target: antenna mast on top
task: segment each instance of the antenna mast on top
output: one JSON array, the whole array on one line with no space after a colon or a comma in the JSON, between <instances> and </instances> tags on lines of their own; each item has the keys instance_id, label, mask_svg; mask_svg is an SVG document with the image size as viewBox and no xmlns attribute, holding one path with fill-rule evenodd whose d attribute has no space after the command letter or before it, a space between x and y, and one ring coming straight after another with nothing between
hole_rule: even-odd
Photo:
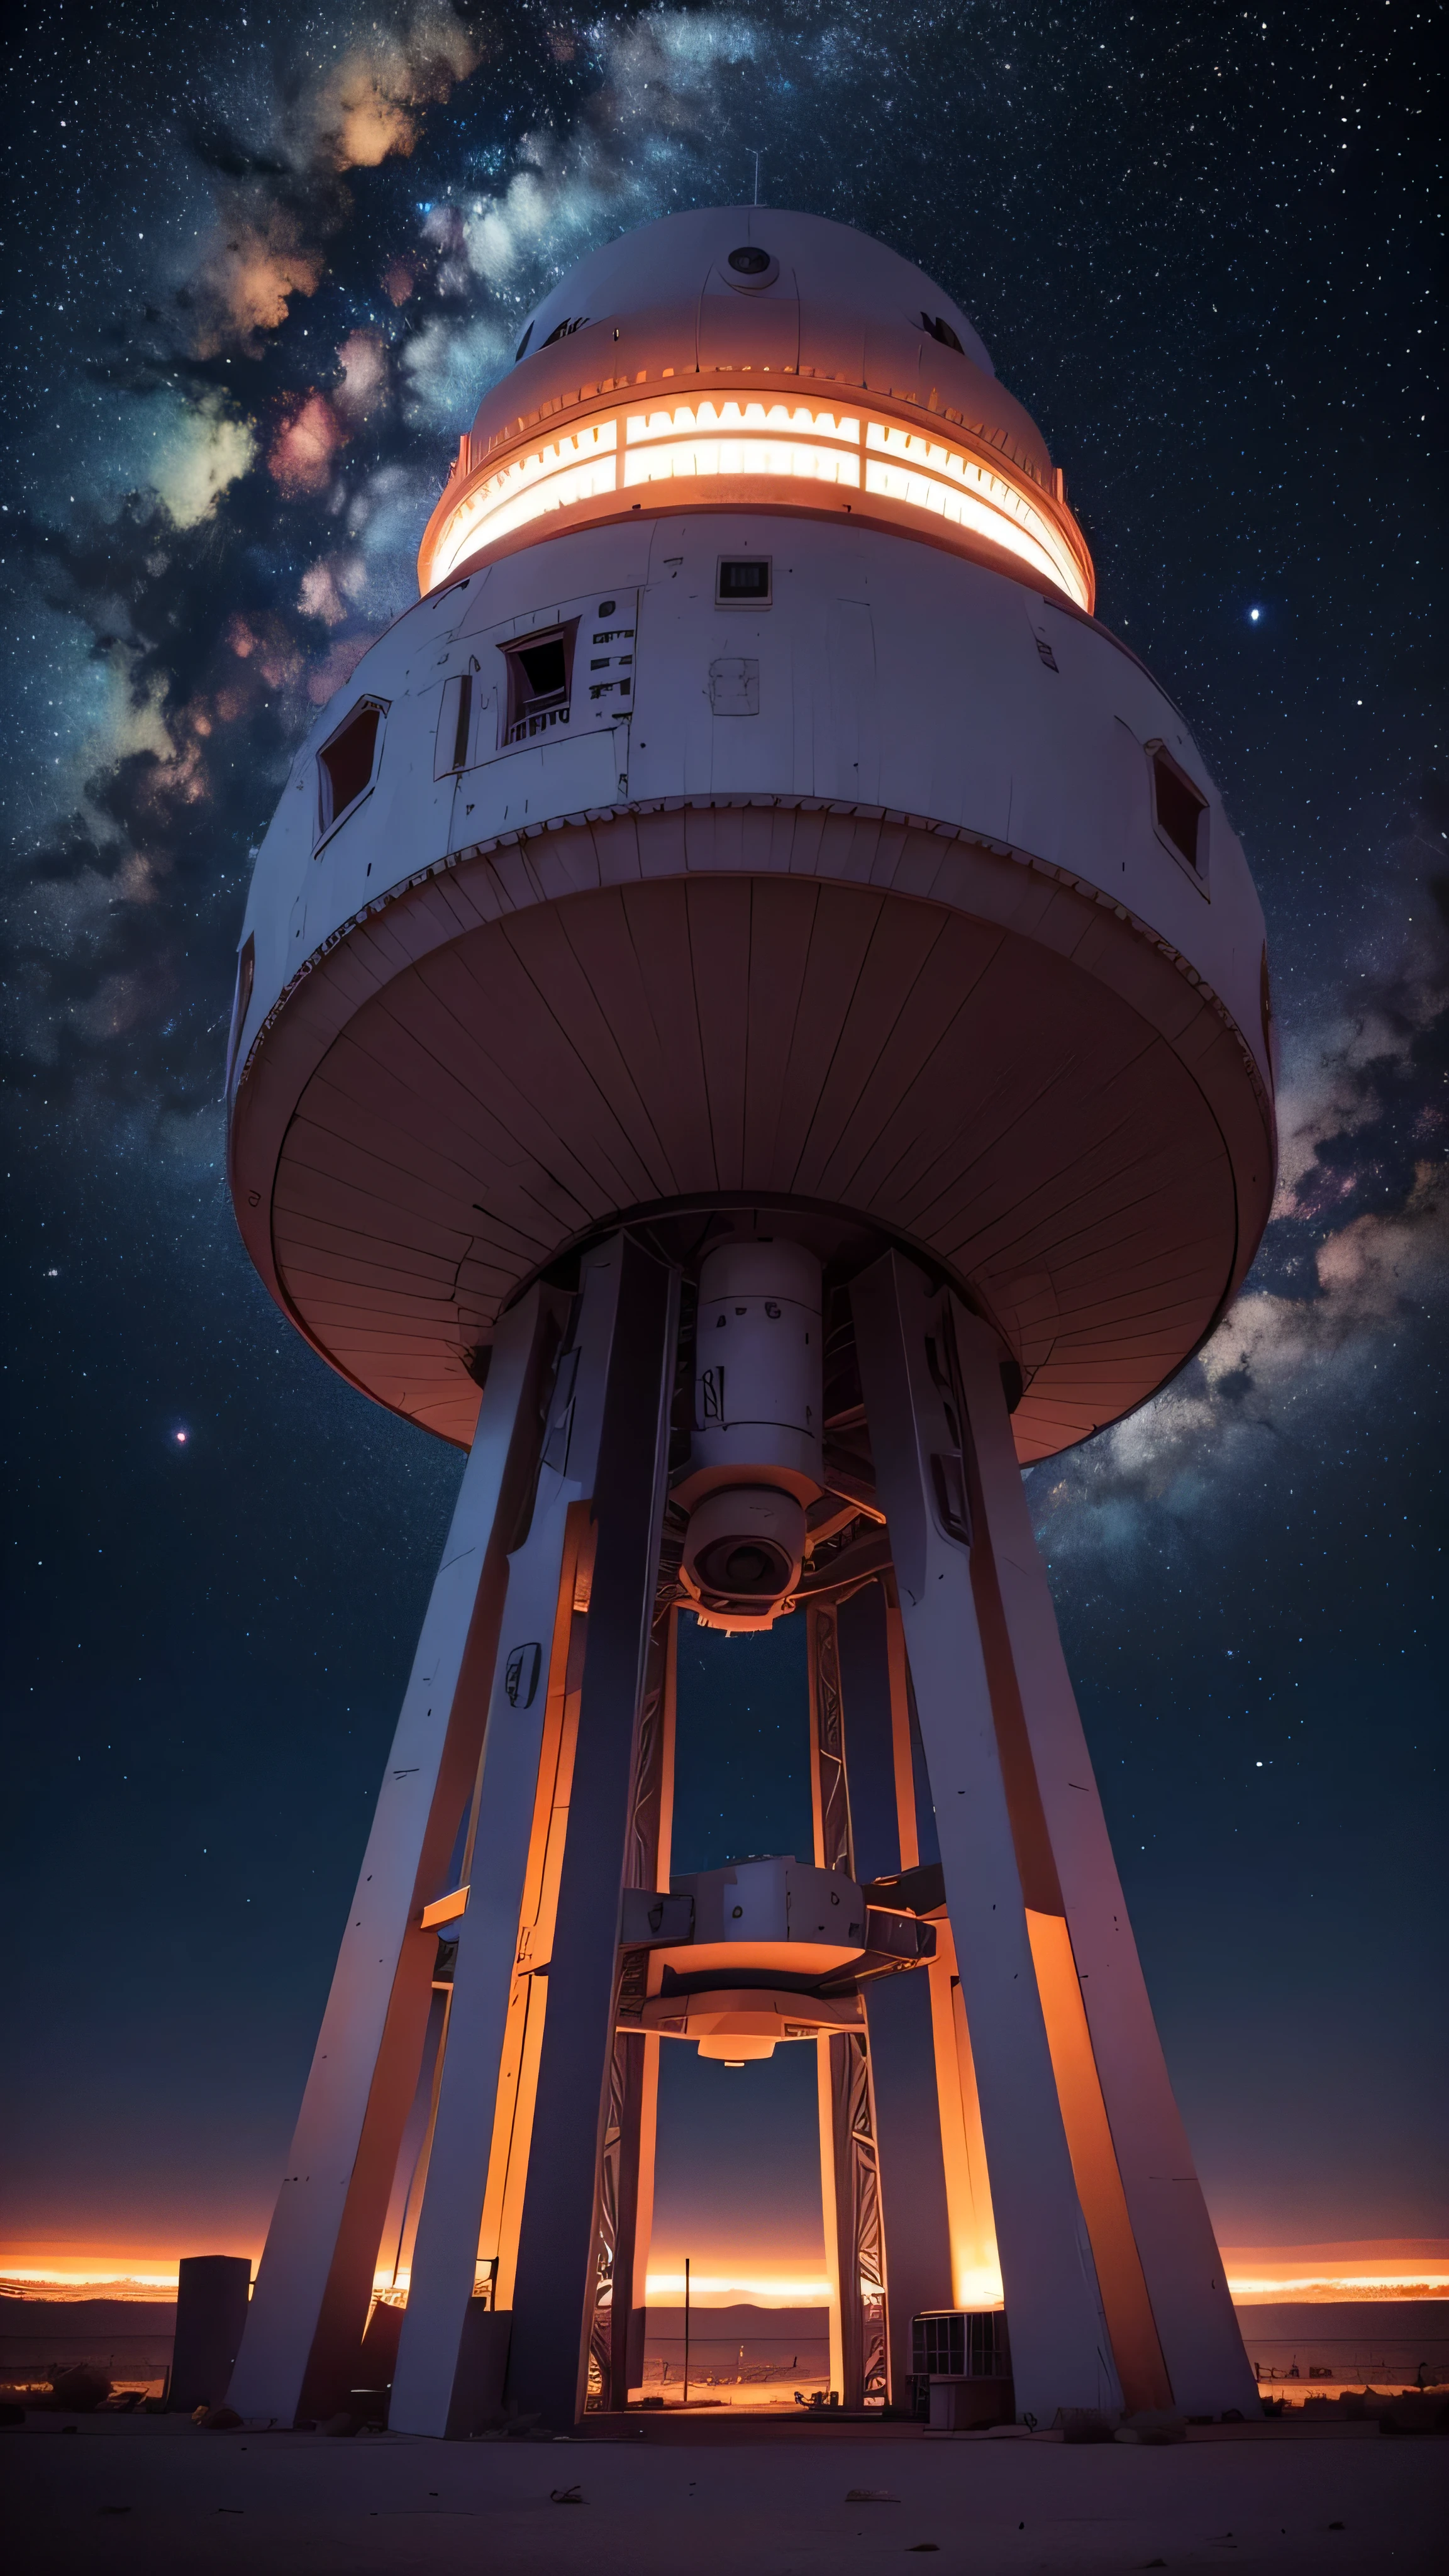
<instances>
[{"instance_id":1,"label":"antenna mast on top","mask_svg":"<svg viewBox=\"0 0 1449 2576\"><path fill-rule=\"evenodd\" d=\"M753 203L757 208L760 203L760 165L762 157L762 150L749 147L754 163L754 188Z\"/></svg>"}]
</instances>

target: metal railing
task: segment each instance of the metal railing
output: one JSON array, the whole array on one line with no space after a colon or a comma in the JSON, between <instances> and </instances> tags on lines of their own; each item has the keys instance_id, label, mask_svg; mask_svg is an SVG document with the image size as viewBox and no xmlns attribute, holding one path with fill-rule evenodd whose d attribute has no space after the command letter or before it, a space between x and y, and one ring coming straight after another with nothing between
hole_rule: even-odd
<instances>
[{"instance_id":1,"label":"metal railing","mask_svg":"<svg viewBox=\"0 0 1449 2576\"><path fill-rule=\"evenodd\" d=\"M562 725L567 726L570 718L570 706L565 704L541 710L527 712L509 726L506 739L509 745L524 741Z\"/></svg>"}]
</instances>

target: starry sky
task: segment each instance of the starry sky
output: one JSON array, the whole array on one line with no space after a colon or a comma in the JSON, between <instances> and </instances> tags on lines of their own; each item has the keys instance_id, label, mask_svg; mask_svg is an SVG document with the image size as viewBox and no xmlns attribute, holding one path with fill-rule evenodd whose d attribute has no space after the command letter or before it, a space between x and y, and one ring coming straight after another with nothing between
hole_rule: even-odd
<instances>
[{"instance_id":1,"label":"starry sky","mask_svg":"<svg viewBox=\"0 0 1449 2576\"><path fill-rule=\"evenodd\" d=\"M969 313L1062 463L1100 573L1099 607L1184 706L1246 846L1266 908L1284 1053L1280 1198L1247 1291L1199 1363L1142 1415L1031 1477L1032 1501L1169 2060L1221 2238L1238 2247L1444 2236L1443 1506L1449 809L1427 615L1442 557L1432 386L1427 13L1399 0L1342 8L808 0L574 11L560 4L111 9L23 0L7 95L3 689L8 1327L4 2248L170 2253L259 2247L461 1461L335 1381L277 1317L240 1251L223 1185L221 1067L247 869L300 734L414 588L415 545L458 438L546 283L615 232L688 206L761 195L874 232L924 266ZM686 1658L676 1867L802 1843L804 1717L786 1637ZM759 2197L724 2192L728 2172L769 2175L774 2254L812 2237L802 2050L734 2076L675 2052L662 2111L661 2246L743 2241Z\"/></svg>"}]
</instances>

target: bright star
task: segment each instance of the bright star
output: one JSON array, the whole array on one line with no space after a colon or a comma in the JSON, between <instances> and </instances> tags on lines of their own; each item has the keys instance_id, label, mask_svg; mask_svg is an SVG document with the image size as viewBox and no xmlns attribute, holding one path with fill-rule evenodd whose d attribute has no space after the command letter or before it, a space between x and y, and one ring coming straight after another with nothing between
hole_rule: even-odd
<instances>
[{"instance_id":1,"label":"bright star","mask_svg":"<svg viewBox=\"0 0 1449 2576\"><path fill-rule=\"evenodd\" d=\"M1255 607L1249 610L1250 622L1259 622L1262 613L1260 608Z\"/></svg>"}]
</instances>

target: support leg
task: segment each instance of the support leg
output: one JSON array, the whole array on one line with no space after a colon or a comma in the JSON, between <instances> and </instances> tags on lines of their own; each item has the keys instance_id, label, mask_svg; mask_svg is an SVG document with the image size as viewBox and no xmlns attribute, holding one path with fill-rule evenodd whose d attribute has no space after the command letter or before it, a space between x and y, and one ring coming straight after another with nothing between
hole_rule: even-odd
<instances>
[{"instance_id":1,"label":"support leg","mask_svg":"<svg viewBox=\"0 0 1449 2576\"><path fill-rule=\"evenodd\" d=\"M1056 1901L1033 1912L1031 1929L1043 1999L1059 1997L1052 2040L1064 2103L1075 2102L1079 2160L1094 2178L1084 2196L1124 2377L1151 2404L1174 2402L1190 2412L1258 2411L1258 2400L1211 2225L1171 2087L1122 1893L1041 1559L1036 1547L1001 1383L996 1336L953 1300L957 1365L969 1428L983 1539L981 1575L992 1596L996 1637L987 1639L993 1694L1020 1727L1057 1889Z\"/></svg>"},{"instance_id":2,"label":"support leg","mask_svg":"<svg viewBox=\"0 0 1449 2576\"><path fill-rule=\"evenodd\" d=\"M668 1419L677 1332L678 1276L626 1236L617 1240L621 1277L595 1488L597 1534L567 1835L563 1855L515 2289L509 2387L523 2411L538 2411L562 2431L583 2412L600 2150L617 2016L618 1934L640 1706L646 1679L666 1484Z\"/></svg>"},{"instance_id":3,"label":"support leg","mask_svg":"<svg viewBox=\"0 0 1449 2576\"><path fill-rule=\"evenodd\" d=\"M951 2246L936 2056L927 1975L917 1972L881 1979L865 1986L870 2065L876 2120L889 2301L889 2368L891 2404L905 2405L910 2367L912 2318L921 2311L953 2305Z\"/></svg>"},{"instance_id":4,"label":"support leg","mask_svg":"<svg viewBox=\"0 0 1449 2576\"><path fill-rule=\"evenodd\" d=\"M855 1281L852 1294L857 1344L880 1497L887 1514L906 1642L934 1803L944 1877L976 2067L1006 2301L1018 2408L1049 2424L1062 2405L1120 2407L1121 2394L1078 2200L1034 1971L1021 1878L973 1597L961 1435L951 1403L941 1297L910 1262L891 1252Z\"/></svg>"},{"instance_id":5,"label":"support leg","mask_svg":"<svg viewBox=\"0 0 1449 2576\"><path fill-rule=\"evenodd\" d=\"M231 2387L231 2402L242 2413L290 2424L299 2413L331 2413L353 2383L401 2141L417 2079L429 2009L436 1937L418 1929L420 1908L439 1893L476 1765L506 1576L505 1550L537 1459L539 1386L558 1338L558 1299L539 1288L501 1323L476 1433L406 1692Z\"/></svg>"},{"instance_id":6,"label":"support leg","mask_svg":"<svg viewBox=\"0 0 1449 2576\"><path fill-rule=\"evenodd\" d=\"M888 2394L885 2261L879 2168L870 2066L864 2037L847 2032L816 2040L822 2145L822 2195L828 2271L832 2286L830 2383L847 2411L885 2402Z\"/></svg>"},{"instance_id":7,"label":"support leg","mask_svg":"<svg viewBox=\"0 0 1449 2576\"><path fill-rule=\"evenodd\" d=\"M817 2042L822 2174L822 2201L831 2292L831 2381L848 2410L885 2400L888 2386L885 2251L873 2073L864 2037L842 2034ZM819 1605L806 1609L814 1865L854 1875L855 1865L838 1618L834 1606Z\"/></svg>"},{"instance_id":8,"label":"support leg","mask_svg":"<svg viewBox=\"0 0 1449 2576\"><path fill-rule=\"evenodd\" d=\"M627 1952L620 1962L617 2020L598 2192L586 2405L592 2410L627 2409L630 2387L642 2380L648 2247L652 2224L659 2041L636 2027L650 1985L651 1953L643 1950ZM673 1777L675 1644L678 1621L669 1588L655 1610L637 1730L624 1877L628 1887L667 1888Z\"/></svg>"},{"instance_id":9,"label":"support leg","mask_svg":"<svg viewBox=\"0 0 1449 2576\"><path fill-rule=\"evenodd\" d=\"M569 1345L559 1359L528 1538L511 1560L478 1789L468 1908L460 1923L447 2046L389 2419L391 2428L435 2435L472 2428L454 2422L454 2391L475 2277L480 2228L534 1818L545 1715L563 1699L578 1587L580 1541L609 1447L605 1421L617 1405L619 1383L632 1380L632 1334L622 1287L626 1246L616 1237L586 1260ZM601 2082L587 2116L596 2129ZM614 1926L605 1936L612 1973ZM541 2004L541 1977L529 1980Z\"/></svg>"}]
</instances>

